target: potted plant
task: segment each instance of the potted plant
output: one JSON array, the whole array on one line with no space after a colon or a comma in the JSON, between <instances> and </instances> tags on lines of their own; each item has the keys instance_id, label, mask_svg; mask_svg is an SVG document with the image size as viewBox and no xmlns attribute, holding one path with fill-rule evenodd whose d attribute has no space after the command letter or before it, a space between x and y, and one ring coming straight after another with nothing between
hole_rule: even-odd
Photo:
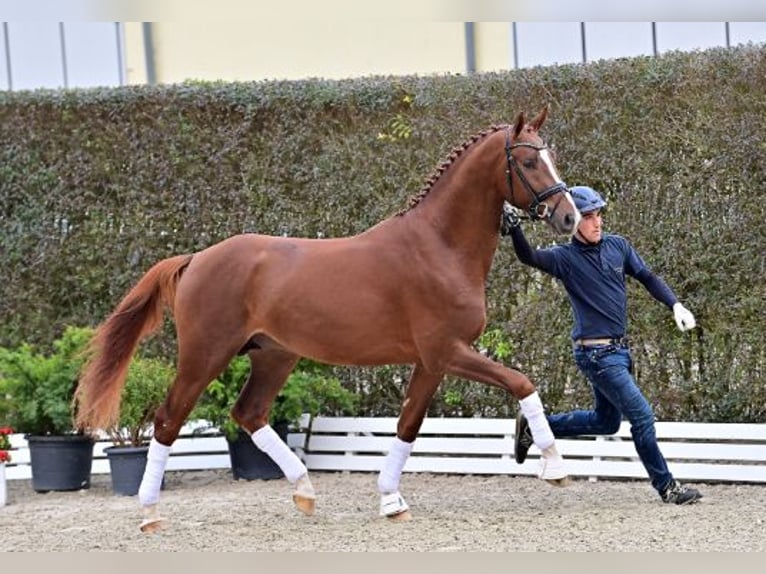
<instances>
[{"instance_id":1,"label":"potted plant","mask_svg":"<svg viewBox=\"0 0 766 574\"><path fill-rule=\"evenodd\" d=\"M249 434L238 426L229 414L249 374L250 364L248 357L236 357L222 374L210 384L192 413L191 418L204 420L221 431L227 440L234 479L273 479L284 477L282 471L268 456L255 446ZM331 376L328 367L303 359L291 374L272 405L269 423L281 438L286 441L289 430L296 429L303 414L353 415L357 405L357 396L344 387L337 378Z\"/></svg>"},{"instance_id":2,"label":"potted plant","mask_svg":"<svg viewBox=\"0 0 766 574\"><path fill-rule=\"evenodd\" d=\"M175 373L175 368L160 359L137 357L132 362L129 368L125 386L122 390L118 423L113 427L105 430L113 445L104 449L109 462L113 493L130 496L137 494L146 464L149 442L153 435L153 422L156 411L164 401Z\"/></svg>"},{"instance_id":3,"label":"potted plant","mask_svg":"<svg viewBox=\"0 0 766 574\"><path fill-rule=\"evenodd\" d=\"M94 437L76 430L74 422L73 397L79 371L84 362L83 351L93 333L92 329L69 326L52 345L52 353L38 352L32 345L24 344L14 349L0 348L0 411L7 419L6 424L25 434L30 451L33 489L38 492L76 490L89 488L93 454Z\"/></svg>"}]
</instances>

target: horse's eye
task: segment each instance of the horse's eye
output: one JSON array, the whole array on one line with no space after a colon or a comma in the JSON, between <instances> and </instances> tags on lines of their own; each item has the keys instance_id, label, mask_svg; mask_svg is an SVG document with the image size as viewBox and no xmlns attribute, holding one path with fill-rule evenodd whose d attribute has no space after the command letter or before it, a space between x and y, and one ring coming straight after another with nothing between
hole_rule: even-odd
<instances>
[{"instance_id":1,"label":"horse's eye","mask_svg":"<svg viewBox=\"0 0 766 574\"><path fill-rule=\"evenodd\" d=\"M534 168L536 164L536 160L534 159L528 159L523 161L523 166L528 169L532 169Z\"/></svg>"}]
</instances>

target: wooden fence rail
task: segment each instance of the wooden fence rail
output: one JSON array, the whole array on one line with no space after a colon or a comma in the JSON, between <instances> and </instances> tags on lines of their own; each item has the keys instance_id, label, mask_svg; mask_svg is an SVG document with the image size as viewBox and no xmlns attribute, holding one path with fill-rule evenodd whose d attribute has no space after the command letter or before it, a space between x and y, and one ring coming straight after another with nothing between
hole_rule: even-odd
<instances>
[{"instance_id":1,"label":"wooden fence rail","mask_svg":"<svg viewBox=\"0 0 766 574\"><path fill-rule=\"evenodd\" d=\"M766 483L766 424L658 422L656 426L659 443L674 475L681 480ZM514 419L450 418L426 418L404 472L535 475L540 452L534 447L530 448L528 460L520 466L513 458ZM396 418L315 417L312 421L305 415L303 430L288 434L288 444L302 459L309 470L374 472L379 470L396 428ZM615 436L587 436L557 440L558 448L564 457L570 476L597 478L646 478L646 473L637 456L627 423L623 423ZM186 426L172 449L167 470L194 470L231 468L226 439L210 430L200 434L199 422ZM31 478L28 449L23 435L11 435L13 462L6 467L7 479ZM109 463L103 451L112 443L101 439L95 445L92 473L109 473Z\"/></svg>"}]
</instances>

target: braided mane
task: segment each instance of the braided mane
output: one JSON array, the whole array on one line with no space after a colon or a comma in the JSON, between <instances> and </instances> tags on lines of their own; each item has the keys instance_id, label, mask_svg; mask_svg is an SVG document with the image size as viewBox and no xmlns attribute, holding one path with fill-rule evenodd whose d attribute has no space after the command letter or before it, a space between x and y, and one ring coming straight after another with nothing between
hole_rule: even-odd
<instances>
[{"instance_id":1,"label":"braided mane","mask_svg":"<svg viewBox=\"0 0 766 574\"><path fill-rule=\"evenodd\" d=\"M427 179L418 193L410 198L407 206L396 214L397 217L403 215L418 205L425 196L429 193L445 171L467 150L483 138L509 126L505 125L493 125L487 129L473 135L461 145L454 147L447 159L441 163Z\"/></svg>"}]
</instances>

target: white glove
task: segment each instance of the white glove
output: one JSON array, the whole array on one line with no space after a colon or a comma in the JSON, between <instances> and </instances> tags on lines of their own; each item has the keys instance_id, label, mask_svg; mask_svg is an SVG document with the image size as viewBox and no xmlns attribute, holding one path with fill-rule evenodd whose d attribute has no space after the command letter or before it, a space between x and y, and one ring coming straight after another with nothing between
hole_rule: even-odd
<instances>
[{"instance_id":1,"label":"white glove","mask_svg":"<svg viewBox=\"0 0 766 574\"><path fill-rule=\"evenodd\" d=\"M678 327L682 331L686 331L695 328L696 322L694 315L680 303L678 302L673 305L674 318Z\"/></svg>"}]
</instances>

